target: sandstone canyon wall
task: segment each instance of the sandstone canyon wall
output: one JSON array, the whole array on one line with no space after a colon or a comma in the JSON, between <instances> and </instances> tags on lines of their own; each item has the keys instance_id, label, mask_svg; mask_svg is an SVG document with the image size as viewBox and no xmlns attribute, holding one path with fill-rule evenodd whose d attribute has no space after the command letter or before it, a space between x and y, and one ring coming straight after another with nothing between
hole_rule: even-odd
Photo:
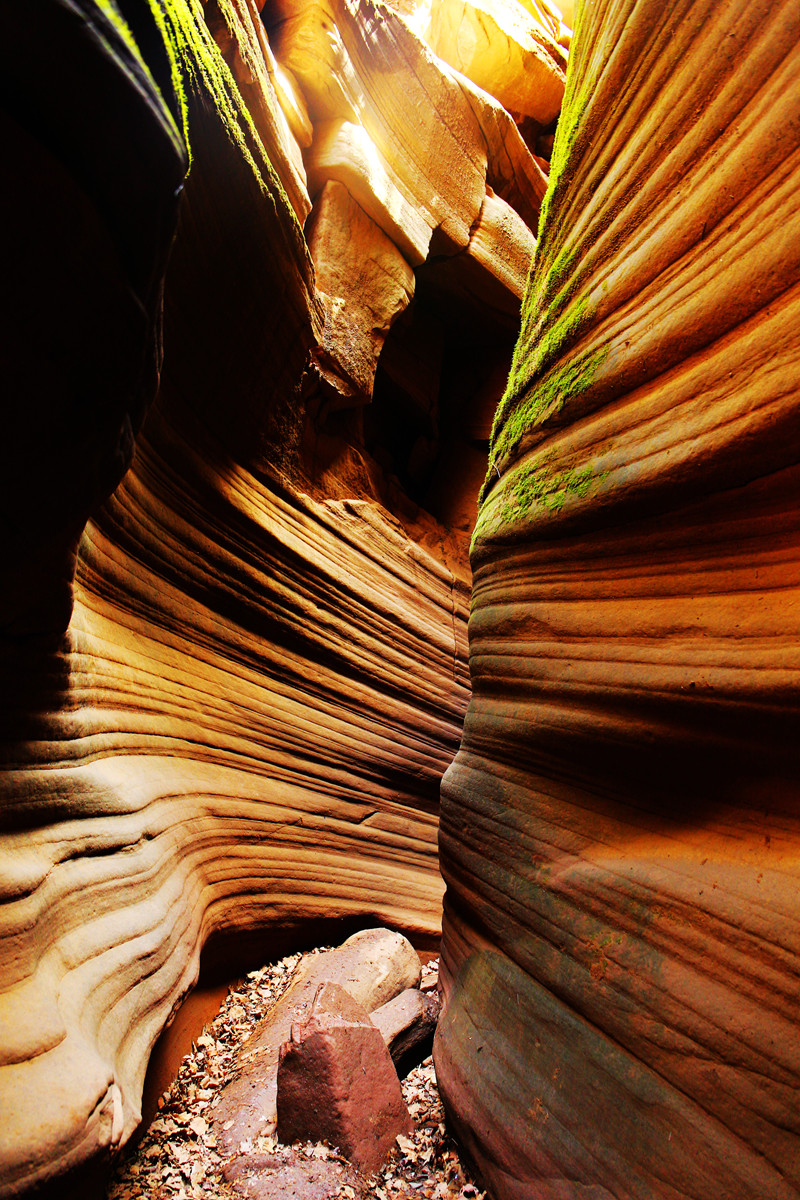
<instances>
[{"instance_id":1,"label":"sandstone canyon wall","mask_svg":"<svg viewBox=\"0 0 800 1200\"><path fill-rule=\"evenodd\" d=\"M462 745L442 787L441 864L447 887L443 943L448 998L435 1049L437 1076L451 1114L497 1200L755 1200L800 1197L800 969L798 737L800 354L800 51L797 4L770 0L707 4L704 0L596 0L579 10L536 258L508 388L495 420L487 479L473 546L474 593L470 627L471 697Z\"/></svg>"},{"instance_id":2,"label":"sandstone canyon wall","mask_svg":"<svg viewBox=\"0 0 800 1200\"><path fill-rule=\"evenodd\" d=\"M421 937L438 935L442 888L436 850L439 781L458 744L466 697L467 545L493 410L507 375L546 177L547 135L561 103L568 36L546 3L515 10L444 0L432 13L370 0L273 0L261 15L253 0L49 0L37 6L5 5L0 19L5 143L16 170L3 197L12 312L4 341L4 377L13 401L2 447L2 857L0 861L0 1195L17 1195L73 1172L123 1144L136 1125L150 1047L197 976L201 949L257 933L268 957L272 931L327 918L377 919Z\"/></svg>"}]
</instances>

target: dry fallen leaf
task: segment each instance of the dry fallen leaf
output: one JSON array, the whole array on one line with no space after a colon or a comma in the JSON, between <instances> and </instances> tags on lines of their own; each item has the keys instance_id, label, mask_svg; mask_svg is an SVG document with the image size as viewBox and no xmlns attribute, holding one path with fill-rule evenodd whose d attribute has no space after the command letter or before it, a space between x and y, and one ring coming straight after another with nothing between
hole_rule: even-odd
<instances>
[{"instance_id":1,"label":"dry fallen leaf","mask_svg":"<svg viewBox=\"0 0 800 1200\"><path fill-rule=\"evenodd\" d=\"M287 988L302 957L296 955L259 969L229 993L217 1016L206 1026L183 1061L177 1078L160 1101L159 1113L135 1153L122 1160L107 1193L107 1200L233 1200L234 1192L221 1174L227 1160L217 1149L206 1118L219 1100L222 1087L233 1077L245 1056L241 1049L256 1024ZM402 1080L403 1096L416 1125L410 1136L401 1135L382 1170L374 1180L356 1185L351 1173L334 1192L342 1200L408 1200L417 1195L423 1200L485 1200L461 1167L456 1148L447 1135L431 1057ZM333 1160L350 1170L340 1153L324 1145L300 1147L293 1151L278 1144L272 1124L266 1123L261 1136L248 1138L241 1143L242 1155L275 1156L276 1165L287 1154L294 1164L312 1163ZM236 1124L232 1118L221 1127L226 1131ZM427 973L439 966L434 961Z\"/></svg>"}]
</instances>

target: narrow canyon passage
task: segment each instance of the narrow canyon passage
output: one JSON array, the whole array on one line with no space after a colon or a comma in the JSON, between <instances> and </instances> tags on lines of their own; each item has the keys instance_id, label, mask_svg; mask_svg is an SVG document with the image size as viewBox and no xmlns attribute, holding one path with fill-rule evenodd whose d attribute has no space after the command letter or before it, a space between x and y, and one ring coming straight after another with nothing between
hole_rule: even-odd
<instances>
[{"instance_id":1,"label":"narrow canyon passage","mask_svg":"<svg viewBox=\"0 0 800 1200\"><path fill-rule=\"evenodd\" d=\"M0 1196L88 1194L138 1127L149 1052L205 968L235 973L370 925L384 925L441 954L444 1001L433 1056L446 1111L492 1200L797 1200L800 1195L800 922L798 918L798 212L800 17L788 0L583 0L576 12L533 0L46 0L0 13L3 127L13 171L4 195L9 310L2 349L9 406L2 467L0 935Z\"/></svg>"}]
</instances>

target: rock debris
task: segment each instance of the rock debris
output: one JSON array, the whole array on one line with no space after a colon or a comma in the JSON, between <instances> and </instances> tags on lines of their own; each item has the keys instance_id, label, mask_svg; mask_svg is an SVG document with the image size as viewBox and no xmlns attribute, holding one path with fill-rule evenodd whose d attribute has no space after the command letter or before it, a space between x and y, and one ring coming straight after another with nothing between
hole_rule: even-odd
<instances>
[{"instance_id":1,"label":"rock debris","mask_svg":"<svg viewBox=\"0 0 800 1200\"><path fill-rule=\"evenodd\" d=\"M220 1152L209 1123L222 1089L234 1076L247 1054L246 1046L258 1023L289 986L304 955L296 954L254 971L230 990L216 1017L207 1025L183 1060L178 1075L159 1101L159 1112L137 1147L122 1157L108 1187L107 1200L273 1200L295 1197L299 1200L484 1200L485 1194L472 1181L447 1130L431 1056L402 1080L403 1096L415 1125L410 1137L400 1135L380 1172L368 1179L358 1173L333 1146L309 1143L283 1147L274 1135L245 1140L235 1161ZM439 964L436 960L422 967L422 987L434 982Z\"/></svg>"}]
</instances>

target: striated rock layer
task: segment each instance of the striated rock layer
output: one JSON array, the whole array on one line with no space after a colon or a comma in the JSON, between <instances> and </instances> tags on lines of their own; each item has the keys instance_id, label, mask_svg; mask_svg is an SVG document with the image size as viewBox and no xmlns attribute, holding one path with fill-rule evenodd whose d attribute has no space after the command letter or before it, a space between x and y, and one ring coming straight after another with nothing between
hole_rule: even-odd
<instances>
[{"instance_id":1,"label":"striated rock layer","mask_svg":"<svg viewBox=\"0 0 800 1200\"><path fill-rule=\"evenodd\" d=\"M2 639L2 837L0 857L0 1196L49 1185L63 1197L68 1173L106 1158L135 1130L149 1049L196 978L204 946L230 961L247 934L269 956L273 933L325 920L388 924L424 939L439 936L442 887L436 856L439 780L457 747L466 700L467 543L499 381L506 374L547 171L498 99L439 59L424 39L425 11L403 15L378 0L280 1L261 14L253 0L48 0L32 14L21 4L2 14L5 122L20 169L6 193L16 307L8 364L15 398L0 485L4 572ZM559 69L547 69L547 113L560 98Z\"/></svg>"},{"instance_id":2,"label":"striated rock layer","mask_svg":"<svg viewBox=\"0 0 800 1200\"><path fill-rule=\"evenodd\" d=\"M494 425L489 472L473 546L474 597L470 628L471 699L461 748L442 785L441 862L447 886L443 948L447 998L435 1050L437 1076L448 1107L496 1200L678 1200L795 1200L800 1194L800 841L799 642L800 328L800 45L797 4L762 0L723 4L597 0L580 11L537 252L509 385Z\"/></svg>"}]
</instances>

